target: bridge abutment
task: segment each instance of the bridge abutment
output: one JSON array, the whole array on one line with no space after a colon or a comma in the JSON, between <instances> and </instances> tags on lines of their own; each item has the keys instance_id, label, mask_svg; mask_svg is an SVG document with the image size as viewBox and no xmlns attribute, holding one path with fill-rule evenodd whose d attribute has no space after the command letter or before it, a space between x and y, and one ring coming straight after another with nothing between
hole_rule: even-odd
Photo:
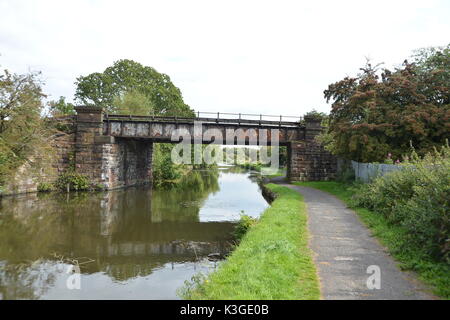
<instances>
[{"instance_id":1,"label":"bridge abutment","mask_svg":"<svg viewBox=\"0 0 450 320\"><path fill-rule=\"evenodd\" d=\"M107 143L103 144L103 154L101 176L102 183L109 189L141 185L151 184L152 180L152 166L153 142L142 140L133 140L116 138L114 143Z\"/></svg>"},{"instance_id":2,"label":"bridge abutment","mask_svg":"<svg viewBox=\"0 0 450 320\"><path fill-rule=\"evenodd\" d=\"M103 114L101 108L89 107L81 107L77 109L77 127L75 149L75 171L84 175L94 184L101 185L107 189L111 189L139 185L150 184L152 180L152 166L153 142L146 140L116 138L112 136L103 135Z\"/></svg>"},{"instance_id":3,"label":"bridge abutment","mask_svg":"<svg viewBox=\"0 0 450 320\"><path fill-rule=\"evenodd\" d=\"M288 151L287 178L291 181L325 181L335 179L337 168L337 159L315 140L315 137L323 131L319 120L305 116L305 124L306 124L304 140L296 141L292 141L288 143Z\"/></svg>"}]
</instances>

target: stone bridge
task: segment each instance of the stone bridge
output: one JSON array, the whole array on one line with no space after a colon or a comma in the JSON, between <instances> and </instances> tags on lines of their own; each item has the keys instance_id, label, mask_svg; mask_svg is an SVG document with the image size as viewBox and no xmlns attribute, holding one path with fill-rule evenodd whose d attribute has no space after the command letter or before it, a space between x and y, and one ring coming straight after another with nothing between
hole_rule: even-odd
<instances>
[{"instance_id":1,"label":"stone bridge","mask_svg":"<svg viewBox=\"0 0 450 320\"><path fill-rule=\"evenodd\" d=\"M314 139L322 130L320 122L313 118L304 117L303 121L291 122L283 121L282 117L276 121L263 120L262 116L257 120L242 119L240 115L235 119L220 118L220 113L215 117L198 117L192 118L106 115L101 108L91 107L77 107L75 150L75 163L76 171L89 177L93 183L101 184L108 189L152 183L152 159L153 143L177 143L171 140L177 129L186 134L194 143L210 144L213 140L216 145L231 141L232 145L271 145L276 141L281 146L286 146L288 151L287 176L292 181L311 181L328 180L334 177L336 172L336 159L319 145ZM201 122L201 131L197 129Z\"/></svg>"}]
</instances>

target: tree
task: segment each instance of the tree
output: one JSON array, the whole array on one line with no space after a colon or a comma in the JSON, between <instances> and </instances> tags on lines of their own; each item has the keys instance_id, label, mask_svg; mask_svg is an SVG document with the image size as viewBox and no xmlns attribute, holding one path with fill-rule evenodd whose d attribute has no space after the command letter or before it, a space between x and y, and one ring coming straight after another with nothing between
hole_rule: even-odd
<instances>
[{"instance_id":1,"label":"tree","mask_svg":"<svg viewBox=\"0 0 450 320\"><path fill-rule=\"evenodd\" d=\"M42 100L45 96L42 91L41 87L42 83L39 77L41 73L32 73L21 75L10 73L7 69L0 76L0 185L4 182L7 176L16 168L26 161L31 153L36 152L41 148L48 147L48 139L49 131L46 127L40 115L43 108ZM43 152L44 157L48 152Z\"/></svg>"},{"instance_id":2,"label":"tree","mask_svg":"<svg viewBox=\"0 0 450 320\"><path fill-rule=\"evenodd\" d=\"M155 106L152 100L144 94L137 91L133 90L120 95L115 97L112 104L112 113L118 114L133 115L137 115L148 116L154 114Z\"/></svg>"},{"instance_id":3,"label":"tree","mask_svg":"<svg viewBox=\"0 0 450 320\"><path fill-rule=\"evenodd\" d=\"M124 59L115 62L102 73L95 73L77 78L76 83L77 87L75 97L79 103L103 107L107 112L119 114L146 115L194 116L194 112L184 103L181 92L171 81L168 75L159 73L153 68L131 60ZM154 185L161 185L164 181L177 179L180 175L178 166L172 163L170 157L173 146L169 144L156 144L153 153L153 171Z\"/></svg>"},{"instance_id":4,"label":"tree","mask_svg":"<svg viewBox=\"0 0 450 320\"><path fill-rule=\"evenodd\" d=\"M95 73L85 76L80 76L75 83L77 86L75 97L79 103L100 106L111 112L114 100L122 96L127 92L138 92L148 97L153 104L155 115L166 115L193 116L193 112L188 105L184 103L180 90L171 82L169 76L158 72L153 68L148 66L144 66L137 62L131 60L124 59L115 62L102 73Z\"/></svg>"},{"instance_id":5,"label":"tree","mask_svg":"<svg viewBox=\"0 0 450 320\"><path fill-rule=\"evenodd\" d=\"M328 127L329 117L327 113L317 111L316 109L312 109L312 110L307 112L304 116L304 118L307 117L322 121L321 122L321 125L324 127ZM302 124L305 124L305 120L301 121Z\"/></svg>"},{"instance_id":6,"label":"tree","mask_svg":"<svg viewBox=\"0 0 450 320\"><path fill-rule=\"evenodd\" d=\"M75 113L75 109L73 104L65 101L65 97L61 96L60 97L57 101L50 101L49 104L50 110L50 114L54 117L69 115L74 115Z\"/></svg>"},{"instance_id":7,"label":"tree","mask_svg":"<svg viewBox=\"0 0 450 320\"><path fill-rule=\"evenodd\" d=\"M329 85L328 89L323 92L327 102L333 100L329 121L329 128L327 133L321 137L322 143L334 154L353 160L366 162L383 161L390 152L395 159L401 159L402 155L408 154L412 144L418 153L422 155L443 144L449 136L450 128L450 82L449 71L450 61L449 47L444 48L437 48L420 51L415 57L413 64L406 61L393 71L386 69L378 70L378 66L372 66L369 62L355 78L347 77L340 81Z\"/></svg>"},{"instance_id":8,"label":"tree","mask_svg":"<svg viewBox=\"0 0 450 320\"><path fill-rule=\"evenodd\" d=\"M17 125L13 121L21 116L31 120L35 118L39 118L42 107L41 98L46 97L42 92L40 80L38 78L40 73L32 73L24 75L11 74L8 70L4 70L4 74L0 74L0 135L12 127Z\"/></svg>"}]
</instances>

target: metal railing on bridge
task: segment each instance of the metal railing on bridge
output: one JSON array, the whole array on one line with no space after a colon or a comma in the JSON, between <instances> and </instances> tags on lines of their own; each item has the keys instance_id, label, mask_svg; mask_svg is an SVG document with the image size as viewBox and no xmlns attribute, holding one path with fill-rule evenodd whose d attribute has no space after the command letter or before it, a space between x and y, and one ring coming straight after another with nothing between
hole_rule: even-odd
<instances>
[{"instance_id":1,"label":"metal railing on bridge","mask_svg":"<svg viewBox=\"0 0 450 320\"><path fill-rule=\"evenodd\" d=\"M258 114L236 113L206 112L196 111L194 117L164 116L147 116L125 115L117 115L105 114L105 120L108 121L153 121L159 121L168 122L172 121L177 122L193 122L194 120L208 123L237 124L241 124L289 126L301 126L303 119L301 116L292 116L274 115Z\"/></svg>"}]
</instances>

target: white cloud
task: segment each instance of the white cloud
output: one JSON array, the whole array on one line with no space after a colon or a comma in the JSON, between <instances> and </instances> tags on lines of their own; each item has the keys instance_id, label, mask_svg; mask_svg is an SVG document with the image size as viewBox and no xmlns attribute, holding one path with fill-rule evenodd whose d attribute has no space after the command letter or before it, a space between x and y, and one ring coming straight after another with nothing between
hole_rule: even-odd
<instances>
[{"instance_id":1,"label":"white cloud","mask_svg":"<svg viewBox=\"0 0 450 320\"><path fill-rule=\"evenodd\" d=\"M389 66L400 63L416 48L447 44L450 31L450 6L447 1L317 1L311 2L289 1L121 1L102 0L90 1L0 0L0 65L16 72L25 72L30 69L42 71L47 84L45 89L54 99L61 95L72 98L75 89L74 82L77 76L103 70L114 61L123 58L132 59L168 74L181 90L187 103L196 110L211 111L298 115L314 108L324 111L330 111L323 98L323 90L331 83L349 74L355 74L368 56Z\"/></svg>"}]
</instances>

